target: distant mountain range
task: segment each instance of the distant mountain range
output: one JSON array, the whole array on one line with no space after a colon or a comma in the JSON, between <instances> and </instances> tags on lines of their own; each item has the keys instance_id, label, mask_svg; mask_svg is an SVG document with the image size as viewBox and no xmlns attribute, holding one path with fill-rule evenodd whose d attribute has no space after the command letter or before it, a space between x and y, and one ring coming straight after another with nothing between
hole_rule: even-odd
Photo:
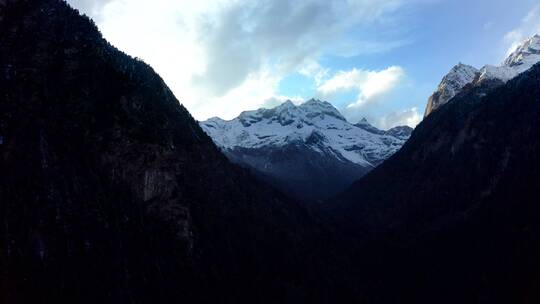
<instances>
[{"instance_id":1,"label":"distant mountain range","mask_svg":"<svg viewBox=\"0 0 540 304\"><path fill-rule=\"evenodd\" d=\"M251 169L259 176L286 192L302 199L313 200L321 200L337 194L396 152L409 137L412 131L411 127L398 127L385 131L376 128L363 119L357 124L349 123L337 109L328 102L312 99L298 106L288 101L275 108L244 112L229 122L216 117L200 123L203 130L211 136L213 140L229 159L238 164Z\"/></svg>"},{"instance_id":2,"label":"distant mountain range","mask_svg":"<svg viewBox=\"0 0 540 304\"><path fill-rule=\"evenodd\" d=\"M303 200L318 200L325 199L337 194L395 153L411 135L412 129L406 126L398 127L385 131L377 129L364 119L355 124L349 122L328 102L312 99L298 106L288 101L274 108L243 112L239 117L229 121L213 118L199 124L231 161L252 170L256 175L285 192ZM439 85L436 92L429 98L425 113L425 117L445 104L469 86L498 86L527 70L540 60L540 36L535 35L521 45L499 66L487 65L479 69L461 63L452 68Z\"/></svg>"}]
</instances>

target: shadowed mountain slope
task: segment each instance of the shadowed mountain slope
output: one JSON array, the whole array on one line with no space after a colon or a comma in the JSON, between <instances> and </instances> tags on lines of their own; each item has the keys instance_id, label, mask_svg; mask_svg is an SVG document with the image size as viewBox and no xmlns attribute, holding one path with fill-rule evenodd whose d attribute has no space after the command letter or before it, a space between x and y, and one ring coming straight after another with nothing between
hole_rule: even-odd
<instances>
[{"instance_id":1,"label":"shadowed mountain slope","mask_svg":"<svg viewBox=\"0 0 540 304\"><path fill-rule=\"evenodd\" d=\"M158 76L149 66L118 51L104 40L91 20L81 16L61 0L32 1L0 1L0 172L0 300L9 303L41 302L57 303L242 302L301 302L316 299L321 302L340 287L326 270L325 259L334 260L332 251L319 252L320 244L329 242L318 218L272 189L255 181L247 172L229 163Z\"/></svg>"},{"instance_id":2,"label":"shadowed mountain slope","mask_svg":"<svg viewBox=\"0 0 540 304\"><path fill-rule=\"evenodd\" d=\"M504 84L500 81L484 82L480 85L469 85L458 95L430 115L417 127L404 147L386 162L360 180L328 206L347 225L349 233L379 242L384 250L375 251L382 262L377 269L381 274L381 290L395 290L388 297L392 300L427 303L536 303L539 299L538 284L540 276L538 261L540 254L540 208L538 190L540 183L540 112L540 65Z\"/></svg>"}]
</instances>

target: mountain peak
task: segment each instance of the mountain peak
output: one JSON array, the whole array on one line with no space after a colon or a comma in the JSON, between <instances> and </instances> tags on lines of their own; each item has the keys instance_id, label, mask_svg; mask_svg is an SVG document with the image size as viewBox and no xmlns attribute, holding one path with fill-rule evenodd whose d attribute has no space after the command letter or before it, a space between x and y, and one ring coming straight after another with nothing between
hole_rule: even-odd
<instances>
[{"instance_id":1,"label":"mountain peak","mask_svg":"<svg viewBox=\"0 0 540 304\"><path fill-rule=\"evenodd\" d=\"M360 124L369 124L369 121L364 117L357 123Z\"/></svg>"},{"instance_id":2,"label":"mountain peak","mask_svg":"<svg viewBox=\"0 0 540 304\"><path fill-rule=\"evenodd\" d=\"M279 110L277 109L287 109L296 108L296 106L291 100L287 100L278 106L273 109Z\"/></svg>"},{"instance_id":3,"label":"mountain peak","mask_svg":"<svg viewBox=\"0 0 540 304\"><path fill-rule=\"evenodd\" d=\"M503 65L512 67L522 65L531 62L537 63L540 59L540 35L536 34L526 40L513 51L503 63Z\"/></svg>"},{"instance_id":4,"label":"mountain peak","mask_svg":"<svg viewBox=\"0 0 540 304\"><path fill-rule=\"evenodd\" d=\"M461 89L465 85L474 79L479 70L472 66L464 64L460 62L452 68L448 74L444 76L438 88L444 87L448 87L450 89Z\"/></svg>"},{"instance_id":5,"label":"mountain peak","mask_svg":"<svg viewBox=\"0 0 540 304\"><path fill-rule=\"evenodd\" d=\"M479 72L475 67L461 63L459 63L452 68L448 74L444 76L439 85L437 90L429 99L427 107L426 106L425 116L429 115L430 113L449 101L451 99L468 84L472 82L477 76Z\"/></svg>"},{"instance_id":6,"label":"mountain peak","mask_svg":"<svg viewBox=\"0 0 540 304\"><path fill-rule=\"evenodd\" d=\"M491 79L500 80L505 82L528 70L540 60L540 35L535 34L520 44L505 60L500 66L495 66L487 65L482 68L479 82Z\"/></svg>"},{"instance_id":7,"label":"mountain peak","mask_svg":"<svg viewBox=\"0 0 540 304\"><path fill-rule=\"evenodd\" d=\"M314 98L312 98L303 103L304 104L330 104L330 103L326 101L322 101L318 99Z\"/></svg>"},{"instance_id":8,"label":"mountain peak","mask_svg":"<svg viewBox=\"0 0 540 304\"><path fill-rule=\"evenodd\" d=\"M460 62L454 66L451 70L451 72L456 73L471 71L476 71L478 70L474 67Z\"/></svg>"},{"instance_id":9,"label":"mountain peak","mask_svg":"<svg viewBox=\"0 0 540 304\"><path fill-rule=\"evenodd\" d=\"M314 117L318 115L327 115L331 116L340 120L347 121L342 115L337 108L336 108L330 103L326 101L323 101L313 98L298 106L306 113L306 115L310 118Z\"/></svg>"},{"instance_id":10,"label":"mountain peak","mask_svg":"<svg viewBox=\"0 0 540 304\"><path fill-rule=\"evenodd\" d=\"M382 130L379 129L370 124L368 120L364 117L357 123L353 125L368 132L373 134L380 135L385 135L387 134L386 131Z\"/></svg>"}]
</instances>

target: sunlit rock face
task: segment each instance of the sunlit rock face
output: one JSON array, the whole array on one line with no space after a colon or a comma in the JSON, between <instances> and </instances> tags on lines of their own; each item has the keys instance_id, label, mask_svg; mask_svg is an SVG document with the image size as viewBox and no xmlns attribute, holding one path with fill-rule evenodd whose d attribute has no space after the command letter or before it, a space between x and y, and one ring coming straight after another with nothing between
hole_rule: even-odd
<instances>
[{"instance_id":1,"label":"sunlit rock face","mask_svg":"<svg viewBox=\"0 0 540 304\"><path fill-rule=\"evenodd\" d=\"M429 115L430 113L446 103L460 92L464 86L472 82L477 77L480 71L473 67L463 64L459 64L454 67L451 70L443 79L439 85L437 90L429 99L426 107L425 116Z\"/></svg>"}]
</instances>

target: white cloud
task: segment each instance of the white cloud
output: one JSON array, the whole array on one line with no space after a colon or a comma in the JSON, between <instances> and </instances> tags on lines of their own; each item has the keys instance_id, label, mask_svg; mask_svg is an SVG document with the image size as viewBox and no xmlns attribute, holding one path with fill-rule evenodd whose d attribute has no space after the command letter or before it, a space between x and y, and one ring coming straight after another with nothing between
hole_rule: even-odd
<instances>
[{"instance_id":1,"label":"white cloud","mask_svg":"<svg viewBox=\"0 0 540 304\"><path fill-rule=\"evenodd\" d=\"M203 102L193 103L189 109L195 113L217 113L209 116L218 116L222 118L229 119L236 117L242 111L274 106L288 99L298 99L284 96L277 96L276 91L280 78L265 69L260 72L251 74L242 84L229 91L222 96L210 98Z\"/></svg>"},{"instance_id":2,"label":"white cloud","mask_svg":"<svg viewBox=\"0 0 540 304\"><path fill-rule=\"evenodd\" d=\"M327 80L323 83L317 88L318 92L326 96L331 95L337 92L343 91L347 91L355 88L359 89L360 85L366 81L369 71L363 71L355 68L349 71L340 71L336 73L333 77Z\"/></svg>"},{"instance_id":3,"label":"white cloud","mask_svg":"<svg viewBox=\"0 0 540 304\"><path fill-rule=\"evenodd\" d=\"M67 0L71 5L76 8L82 13L86 14L88 16L92 17L94 20L99 21L101 20L103 9L105 5L114 0Z\"/></svg>"},{"instance_id":4,"label":"white cloud","mask_svg":"<svg viewBox=\"0 0 540 304\"><path fill-rule=\"evenodd\" d=\"M401 111L391 113L379 119L375 124L378 127L382 129L389 129L396 126L402 126L406 125L414 128L419 124L422 119L422 116L416 107L415 107Z\"/></svg>"},{"instance_id":5,"label":"white cloud","mask_svg":"<svg viewBox=\"0 0 540 304\"><path fill-rule=\"evenodd\" d=\"M352 29L357 30L377 24L378 27L395 26L395 22L390 22L398 10L412 1L396 0L338 0L334 1L320 0L291 1L287 0L215 0L211 1L141 0L67 0L73 5L94 18L105 37L116 46L131 55L141 58L152 66L162 77L180 100L197 119L205 119L215 115L230 119L243 110L256 108L272 100L284 98L277 93L279 82L290 73L297 72L312 78L317 85L321 84L328 73L328 69L319 65L318 60L321 54L331 52L333 44L354 45L348 42L345 33ZM378 75L372 75L368 84L362 89L367 99L387 89L383 84L392 85L392 79L376 79ZM374 41L363 46L373 52L383 51L381 41ZM390 72L378 77L392 76ZM362 53L362 46L357 48Z\"/></svg>"},{"instance_id":6,"label":"white cloud","mask_svg":"<svg viewBox=\"0 0 540 304\"><path fill-rule=\"evenodd\" d=\"M506 33L504 37L504 40L509 46L506 52L506 56L510 55L510 54L516 50L518 46L522 44L522 43L525 38L525 34L520 30L513 30L511 31Z\"/></svg>"},{"instance_id":7,"label":"white cloud","mask_svg":"<svg viewBox=\"0 0 540 304\"><path fill-rule=\"evenodd\" d=\"M387 93L396 87L399 82L405 75L405 71L400 66L392 66L384 70L378 71L361 70L354 68L349 71L342 71L338 72L331 78L320 85L317 90L324 98L340 92L354 91L358 93L357 100L348 105L349 108L359 106L376 101L378 97Z\"/></svg>"},{"instance_id":8,"label":"white cloud","mask_svg":"<svg viewBox=\"0 0 540 304\"><path fill-rule=\"evenodd\" d=\"M521 23L519 27L510 31L506 33L504 37L504 41L508 47L506 56L510 54L526 39L536 34L540 34L540 4L535 5L521 21Z\"/></svg>"},{"instance_id":9,"label":"white cloud","mask_svg":"<svg viewBox=\"0 0 540 304\"><path fill-rule=\"evenodd\" d=\"M328 74L330 71L330 69L322 67L317 61L313 60L306 60L305 64L298 70L300 74L311 78L314 79L316 85L318 86L322 84L323 80Z\"/></svg>"}]
</instances>

